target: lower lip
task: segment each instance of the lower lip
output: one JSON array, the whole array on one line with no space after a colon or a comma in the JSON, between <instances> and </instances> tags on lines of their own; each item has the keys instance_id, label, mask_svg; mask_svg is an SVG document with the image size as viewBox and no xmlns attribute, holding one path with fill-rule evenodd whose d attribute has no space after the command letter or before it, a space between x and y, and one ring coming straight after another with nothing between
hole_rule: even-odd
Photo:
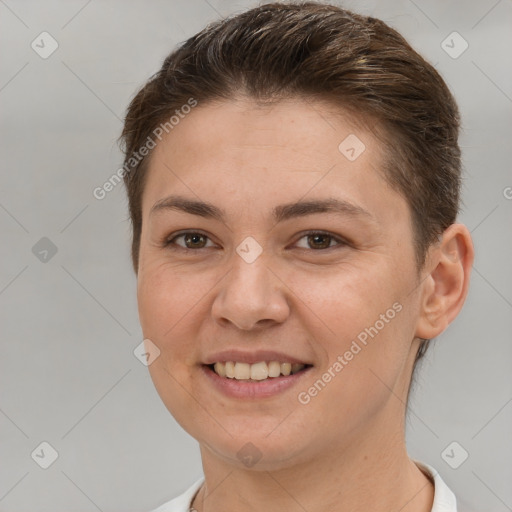
<instances>
[{"instance_id":1,"label":"lower lip","mask_svg":"<svg viewBox=\"0 0 512 512\"><path fill-rule=\"evenodd\" d=\"M224 394L230 397L247 399L272 397L281 393L292 387L306 375L312 367L309 367L293 375L270 378L261 381L247 380L238 380L220 376L204 364L201 368L204 374L216 388Z\"/></svg>"}]
</instances>

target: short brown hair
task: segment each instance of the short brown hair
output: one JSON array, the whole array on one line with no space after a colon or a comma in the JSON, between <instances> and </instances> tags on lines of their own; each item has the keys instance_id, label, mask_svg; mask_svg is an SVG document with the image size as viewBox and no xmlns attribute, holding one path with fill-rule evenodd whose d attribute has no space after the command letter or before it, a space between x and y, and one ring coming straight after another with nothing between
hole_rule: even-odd
<instances>
[{"instance_id":1,"label":"short brown hair","mask_svg":"<svg viewBox=\"0 0 512 512\"><path fill-rule=\"evenodd\" d=\"M386 179L407 201L411 210L418 269L423 266L428 248L448 226L454 223L458 212L461 166L458 142L459 114L455 100L438 72L415 51L399 33L378 19L359 15L333 5L310 2L281 2L266 4L213 23L183 43L165 59L162 66L139 91L129 105L122 134L125 155L124 176L133 231L132 258L134 268L137 273L142 221L141 201L149 157L136 161L132 157L158 127L192 98L201 104L213 100L232 100L238 96L245 95L259 102L269 102L287 98L299 98L325 100L362 118L374 119L382 129L386 158L383 172ZM417 354L420 358L426 347L424 341Z\"/></svg>"}]
</instances>

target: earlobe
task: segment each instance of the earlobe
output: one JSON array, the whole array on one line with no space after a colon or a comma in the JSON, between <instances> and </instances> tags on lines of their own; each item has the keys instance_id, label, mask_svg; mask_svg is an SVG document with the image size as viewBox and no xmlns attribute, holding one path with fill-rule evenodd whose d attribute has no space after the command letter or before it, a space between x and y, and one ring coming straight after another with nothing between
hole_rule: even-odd
<instances>
[{"instance_id":1,"label":"earlobe","mask_svg":"<svg viewBox=\"0 0 512 512\"><path fill-rule=\"evenodd\" d=\"M416 336L420 338L431 339L442 333L455 318L463 306L468 292L470 273L474 258L474 250L469 230L463 224L452 224L444 232L439 243L431 248L428 260L431 270L422 283L422 292L419 317L416 330Z\"/></svg>"}]
</instances>

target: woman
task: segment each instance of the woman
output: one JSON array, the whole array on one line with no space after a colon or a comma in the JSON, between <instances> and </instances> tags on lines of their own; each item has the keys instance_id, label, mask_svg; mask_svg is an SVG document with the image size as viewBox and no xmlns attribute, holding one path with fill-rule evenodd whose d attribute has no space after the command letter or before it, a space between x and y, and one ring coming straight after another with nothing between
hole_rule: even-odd
<instances>
[{"instance_id":1,"label":"woman","mask_svg":"<svg viewBox=\"0 0 512 512\"><path fill-rule=\"evenodd\" d=\"M205 476L181 496L159 507L156 512L279 511L456 511L456 498L433 467L410 459L405 446L405 414L413 371L431 339L442 333L459 312L467 295L473 250L469 229L457 222L460 181L459 116L456 103L439 74L385 23L326 4L270 3L210 25L169 55L161 68L136 95L128 108L123 133L125 156L124 174L133 229L132 259L138 282L138 304L151 377L166 407L185 430L199 442Z\"/></svg>"}]
</instances>

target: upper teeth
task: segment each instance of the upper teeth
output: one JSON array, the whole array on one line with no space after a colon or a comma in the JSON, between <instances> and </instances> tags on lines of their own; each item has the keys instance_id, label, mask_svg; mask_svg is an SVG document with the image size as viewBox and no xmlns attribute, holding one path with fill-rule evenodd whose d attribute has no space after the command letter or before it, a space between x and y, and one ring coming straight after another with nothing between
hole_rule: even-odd
<instances>
[{"instance_id":1,"label":"upper teeth","mask_svg":"<svg viewBox=\"0 0 512 512\"><path fill-rule=\"evenodd\" d=\"M239 362L227 361L226 363L218 362L214 364L214 369L216 373L222 377L233 378L239 380L245 380L249 379L258 380L263 380L269 377L279 377L281 374L285 376L296 373L304 368L305 364L295 363L282 363L275 361L268 362L263 361L253 364Z\"/></svg>"}]
</instances>

